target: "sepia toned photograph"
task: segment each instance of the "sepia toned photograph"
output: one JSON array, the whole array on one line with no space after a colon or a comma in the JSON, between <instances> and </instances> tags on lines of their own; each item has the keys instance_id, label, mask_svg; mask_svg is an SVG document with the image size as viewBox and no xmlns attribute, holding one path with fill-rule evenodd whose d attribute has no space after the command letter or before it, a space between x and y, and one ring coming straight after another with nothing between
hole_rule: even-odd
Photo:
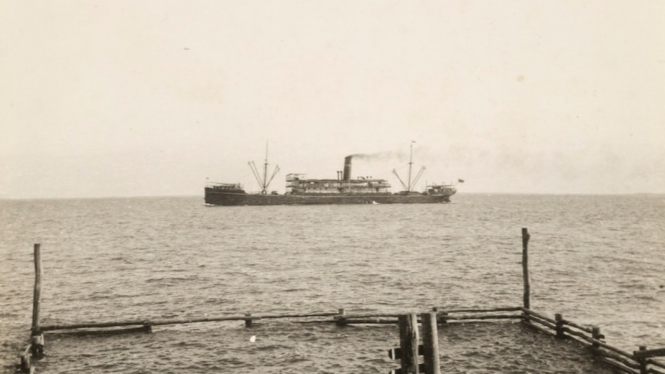
<instances>
[{"instance_id":1,"label":"sepia toned photograph","mask_svg":"<svg viewBox=\"0 0 665 374\"><path fill-rule=\"evenodd\" d=\"M665 1L572 1L366 0L186 1L0 0L0 373L206 373L579 374L665 374Z\"/></svg>"}]
</instances>

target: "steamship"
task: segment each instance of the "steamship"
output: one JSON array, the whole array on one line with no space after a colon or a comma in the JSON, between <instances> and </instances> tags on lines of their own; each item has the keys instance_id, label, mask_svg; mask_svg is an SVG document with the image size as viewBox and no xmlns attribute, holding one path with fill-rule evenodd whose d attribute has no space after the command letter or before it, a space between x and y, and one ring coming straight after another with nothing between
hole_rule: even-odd
<instances>
[{"instance_id":1,"label":"steamship","mask_svg":"<svg viewBox=\"0 0 665 374\"><path fill-rule=\"evenodd\" d=\"M267 148L263 173L262 177L253 161L248 164L261 188L261 193L247 193L239 183L209 183L205 188L205 203L209 205L234 206L255 205L297 205L320 204L399 204L428 203L445 203L450 202L450 196L454 195L457 191L455 186L451 184L434 184L426 186L425 191L419 192L412 189L426 168L422 167L412 181L411 174L413 147L412 143L407 183L404 183L395 170L393 171L405 190L395 193L390 192L391 186L387 180L368 177L351 178L353 154L345 158L343 171L337 171L337 179L306 179L305 174L293 173L286 175L286 190L285 194L279 194L275 191L268 193L269 185L279 170L277 165L269 179L268 174Z\"/></svg>"}]
</instances>

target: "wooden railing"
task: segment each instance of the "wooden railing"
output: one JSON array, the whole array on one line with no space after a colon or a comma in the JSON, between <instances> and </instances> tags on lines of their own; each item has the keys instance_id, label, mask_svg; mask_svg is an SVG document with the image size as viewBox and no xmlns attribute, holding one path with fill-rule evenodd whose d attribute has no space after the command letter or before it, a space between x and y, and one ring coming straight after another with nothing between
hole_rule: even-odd
<instances>
[{"instance_id":1,"label":"wooden railing","mask_svg":"<svg viewBox=\"0 0 665 374\"><path fill-rule=\"evenodd\" d=\"M583 326L564 319L562 315L557 314L552 318L530 309L530 295L528 261L528 245L530 236L526 227L522 231L522 258L524 287L523 306L517 307L454 309L446 310L435 307L430 313L435 315L437 324L491 320L521 320L529 326L548 334L553 334L558 337L573 339L588 347L601 360L614 367L627 373L648 374L665 374L665 364L654 359L654 357L665 356L665 349L649 349L640 345L639 350L631 353L606 344L599 328ZM25 373L31 373L35 370L31 363L31 357L39 358L43 354L44 344L44 332L60 331L79 333L94 333L151 332L153 326L229 321L244 321L247 328L252 327L254 321L270 319L290 319L300 323L334 323L339 325L356 324L397 324L399 316L410 315L414 312L398 313L371 313L347 314L343 308L336 312L297 313L289 314L256 314L230 315L214 317L161 320L142 320L107 322L93 322L53 325L41 325L39 316L42 279L40 244L34 244L35 280L33 304L33 313L30 344L19 356L19 370Z\"/></svg>"},{"instance_id":2,"label":"wooden railing","mask_svg":"<svg viewBox=\"0 0 665 374\"><path fill-rule=\"evenodd\" d=\"M606 343L599 327L586 327L565 319L561 314L555 314L554 319L526 308L522 307L524 315L524 322L531 327L547 334L553 335L559 338L573 339L589 349L603 362L626 373L643 374L665 374L665 364L654 360L652 357L665 356L665 349L646 350L642 345L639 350L632 353L612 346Z\"/></svg>"}]
</instances>

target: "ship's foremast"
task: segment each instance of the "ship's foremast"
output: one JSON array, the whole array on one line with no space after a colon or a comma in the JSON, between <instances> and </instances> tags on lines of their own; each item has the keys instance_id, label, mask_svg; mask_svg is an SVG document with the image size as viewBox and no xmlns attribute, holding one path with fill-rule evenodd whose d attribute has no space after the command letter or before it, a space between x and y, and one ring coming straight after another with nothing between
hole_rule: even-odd
<instances>
[{"instance_id":1,"label":"ship's foremast","mask_svg":"<svg viewBox=\"0 0 665 374\"><path fill-rule=\"evenodd\" d=\"M408 173L408 177L407 184L405 184L398 174L395 168L393 172L400 182L407 193L409 193L412 191L412 187L416 184L422 175L425 169L425 166L421 167L421 168L413 180L411 180L413 160L412 162L413 150L413 145L416 141L412 141L410 145L410 156L408 165L409 165Z\"/></svg>"},{"instance_id":2,"label":"ship's foremast","mask_svg":"<svg viewBox=\"0 0 665 374\"><path fill-rule=\"evenodd\" d=\"M253 160L248 163L258 183L261 188L261 194L267 194L268 188L270 184L276 175L280 170L278 165L276 165L274 170L270 178L268 180L268 176L267 172L268 168L268 142L266 142L266 152L264 164L264 172L262 177L261 177Z\"/></svg>"}]
</instances>

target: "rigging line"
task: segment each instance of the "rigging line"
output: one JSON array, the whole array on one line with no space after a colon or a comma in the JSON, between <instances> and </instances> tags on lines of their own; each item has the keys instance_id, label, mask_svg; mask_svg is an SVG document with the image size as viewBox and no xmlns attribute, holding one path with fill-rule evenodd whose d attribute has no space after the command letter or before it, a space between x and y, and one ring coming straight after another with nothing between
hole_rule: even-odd
<instances>
[{"instance_id":1,"label":"rigging line","mask_svg":"<svg viewBox=\"0 0 665 374\"><path fill-rule=\"evenodd\" d=\"M267 176L268 158L268 142L266 142L266 153L264 167L263 186L263 187L264 192L267 188Z\"/></svg>"},{"instance_id":2,"label":"rigging line","mask_svg":"<svg viewBox=\"0 0 665 374\"><path fill-rule=\"evenodd\" d=\"M426 168L423 165L419 171L415 177L414 176L413 185L415 185L418 181L419 179L422 175Z\"/></svg>"},{"instance_id":3,"label":"rigging line","mask_svg":"<svg viewBox=\"0 0 665 374\"><path fill-rule=\"evenodd\" d=\"M402 185L404 189L407 189L407 187L400 177L399 176L395 169L393 169L393 172L394 174Z\"/></svg>"},{"instance_id":4,"label":"rigging line","mask_svg":"<svg viewBox=\"0 0 665 374\"><path fill-rule=\"evenodd\" d=\"M280 170L279 166L277 164L271 177L269 180L266 185L266 189L272 181L273 179Z\"/></svg>"},{"instance_id":5,"label":"rigging line","mask_svg":"<svg viewBox=\"0 0 665 374\"><path fill-rule=\"evenodd\" d=\"M262 183L258 174L258 171L254 162L255 161L252 161L248 163L256 179L259 186L262 186Z\"/></svg>"}]
</instances>

